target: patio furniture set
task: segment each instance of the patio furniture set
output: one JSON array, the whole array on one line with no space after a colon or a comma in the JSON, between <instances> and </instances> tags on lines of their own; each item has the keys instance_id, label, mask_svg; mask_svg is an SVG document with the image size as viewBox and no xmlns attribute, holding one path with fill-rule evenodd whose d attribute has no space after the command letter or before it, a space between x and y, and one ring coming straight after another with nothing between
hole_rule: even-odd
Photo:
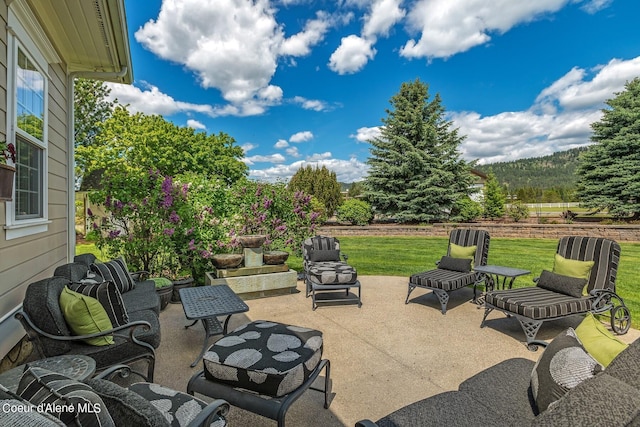
<instances>
[{"instance_id":1,"label":"patio furniture set","mask_svg":"<svg viewBox=\"0 0 640 427\"><path fill-rule=\"evenodd\" d=\"M191 367L203 359L203 369L195 373L187 384L187 394L153 383L155 351L160 341L158 316L159 302L155 289L127 271L126 264L120 259L101 264L87 255L76 257L75 262L58 268L54 277L30 284L21 311L16 313L42 360L0 375L0 398L13 399L26 406L30 398L43 395L27 391L35 384L50 389L47 395L60 404L78 397L61 395L54 384L71 382L87 393L95 395L113 421L140 418L140 425L223 425L230 404L284 423L287 410L308 388L324 392L324 407L329 408L331 392L330 361L322 358L323 344L321 331L269 321L255 321L228 332L230 316L250 309L227 285L205 286L179 290L186 318L193 321L187 328L201 322L205 332L203 348ZM446 315L449 293L472 285L476 302L478 285L485 285L483 328L491 311L498 310L520 322L531 350L548 344L534 340L543 322L573 315L610 312L612 331L626 334L632 320L628 309L614 290L620 251L618 243L607 239L570 236L559 240L554 272L544 271L534 287L511 289L514 279L530 271L510 267L487 265L490 237L484 230L456 229L451 232L447 252L434 269L410 276L405 304L416 287L431 290L438 299L442 313ZM552 403L549 411L538 402L536 393L549 381L546 377L540 383L528 382L534 363L523 359L507 360L463 382L458 392L447 392L408 406L378 421L379 426L465 424L471 421L494 425L564 421L572 412L563 407L580 402L593 386L621 390L632 387L629 396L640 404L638 372L640 344L635 343L629 350L621 349L604 379L594 364L588 366L593 375L574 391L564 384L562 403ZM361 289L356 270L342 258L338 239L317 235L303 242L306 296L311 298L313 311L322 303L335 304L353 303L361 307ZM80 328L70 318L73 304L87 306L91 297L107 308L108 325L95 331ZM132 374L127 364L146 359L148 372L138 373L145 381L123 388L105 379ZM576 338L569 347L583 347L571 329L560 335ZM197 393L217 400L208 405L193 395ZM324 388L312 387L324 370ZM608 420L598 412L588 420ZM210 336L223 336L208 348ZM632 377L627 379L630 364L636 368ZM186 404L192 415L181 418ZM377 425L365 419L358 426ZM100 324L92 313L92 319L83 323ZM552 357L554 353L547 349L541 357ZM135 298L125 297L130 291L138 293ZM223 326L217 318L227 316ZM617 393L605 392L613 400ZM555 339L549 347L559 347ZM63 420L68 414L57 414ZM563 365L557 369L572 369Z\"/></svg>"}]
</instances>

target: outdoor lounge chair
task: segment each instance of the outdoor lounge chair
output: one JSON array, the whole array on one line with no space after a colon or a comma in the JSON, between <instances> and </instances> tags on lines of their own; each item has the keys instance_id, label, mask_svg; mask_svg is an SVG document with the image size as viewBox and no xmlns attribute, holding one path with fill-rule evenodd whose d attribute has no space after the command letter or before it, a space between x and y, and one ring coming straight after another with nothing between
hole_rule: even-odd
<instances>
[{"instance_id":1,"label":"outdoor lounge chair","mask_svg":"<svg viewBox=\"0 0 640 427\"><path fill-rule=\"evenodd\" d=\"M305 240L302 245L303 253L303 266L305 274L306 296L312 296L312 309L315 310L318 306L318 301L327 302L354 302L361 306L361 288L360 283L357 279L357 271L347 263L348 256L340 252L340 244L338 238L323 236L314 236ZM356 288L358 294L356 299L349 293L351 288Z\"/></svg>"},{"instance_id":2,"label":"outdoor lounge chair","mask_svg":"<svg viewBox=\"0 0 640 427\"><path fill-rule=\"evenodd\" d=\"M412 275L409 280L408 291L405 304L408 304L411 293L417 287L432 291L440 301L442 314L446 314L449 297L448 293L465 287L474 284L474 302L476 298L476 286L479 278L477 273L470 266L486 265L487 261L490 239L489 233L484 230L462 229L455 229L451 231L446 256L438 264L438 268ZM464 252L470 250L463 248L468 248L476 246L472 261L465 263L456 252L458 250Z\"/></svg>"},{"instance_id":3,"label":"outdoor lounge chair","mask_svg":"<svg viewBox=\"0 0 640 427\"><path fill-rule=\"evenodd\" d=\"M557 286L555 292L538 281L538 286L504 290L495 290L485 293L485 313L480 327L485 326L487 316L492 310L496 309L516 318L519 322L526 336L528 346L532 349L536 348L532 343L543 322L589 312L596 313L610 312L612 329L619 335L627 332L631 323L631 315L623 300L615 293L617 269L620 257L620 245L616 242L605 238L569 236L560 239L556 254L565 259L580 261L594 261L586 285L587 294L579 288L577 296L567 294L566 288L573 278L560 279L565 282Z\"/></svg>"}]
</instances>

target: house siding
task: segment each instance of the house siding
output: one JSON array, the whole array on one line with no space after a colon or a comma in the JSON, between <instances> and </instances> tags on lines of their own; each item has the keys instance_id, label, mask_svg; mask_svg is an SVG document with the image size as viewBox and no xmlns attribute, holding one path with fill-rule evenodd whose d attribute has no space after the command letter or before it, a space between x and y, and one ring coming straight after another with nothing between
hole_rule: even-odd
<instances>
[{"instance_id":1,"label":"house siding","mask_svg":"<svg viewBox=\"0 0 640 427\"><path fill-rule=\"evenodd\" d=\"M48 203L47 210L50 223L46 232L7 241L4 229L0 232L0 310L0 357L5 356L24 335L24 331L19 323L13 317L13 313L22 303L26 289L29 283L52 275L56 267L67 262L68 249L68 223L67 219L69 194L67 157L69 148L68 137L68 107L67 74L65 64L49 64L48 109ZM1 1L0 6L0 54L0 128L6 136L7 86L7 5ZM5 225L5 203L0 202L0 224Z\"/></svg>"}]
</instances>

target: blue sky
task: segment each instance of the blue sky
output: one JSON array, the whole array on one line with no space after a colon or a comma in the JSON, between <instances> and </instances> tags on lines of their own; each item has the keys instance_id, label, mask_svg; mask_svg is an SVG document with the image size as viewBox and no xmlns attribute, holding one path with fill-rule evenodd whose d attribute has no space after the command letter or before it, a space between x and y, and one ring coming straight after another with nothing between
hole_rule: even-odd
<instances>
[{"instance_id":1,"label":"blue sky","mask_svg":"<svg viewBox=\"0 0 640 427\"><path fill-rule=\"evenodd\" d=\"M287 179L305 164L326 165L344 182L360 181L367 175L368 139L377 134L391 97L398 92L401 83L419 78L429 85L431 96L439 92L448 117L466 138L459 150L465 159L487 163L541 156L589 144L590 124L600 119L604 101L624 89L624 83L640 75L640 33L637 29L640 2L627 0L146 0L125 0L135 80L133 86L111 84L111 96L134 111L161 115L180 126L190 126L208 133L226 132L243 147L251 178L264 180Z\"/></svg>"}]
</instances>

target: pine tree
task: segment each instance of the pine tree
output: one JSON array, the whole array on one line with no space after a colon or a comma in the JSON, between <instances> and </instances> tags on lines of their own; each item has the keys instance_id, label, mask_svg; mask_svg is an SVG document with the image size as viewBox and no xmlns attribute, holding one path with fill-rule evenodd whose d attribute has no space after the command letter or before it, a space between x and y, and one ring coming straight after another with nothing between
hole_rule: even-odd
<instances>
[{"instance_id":1,"label":"pine tree","mask_svg":"<svg viewBox=\"0 0 640 427\"><path fill-rule=\"evenodd\" d=\"M324 206L328 215L331 217L341 202L341 189L336 176L335 172L331 171L325 166L313 168L310 164L305 167L301 167L292 177L289 182L289 188L293 190L299 190L316 197Z\"/></svg>"},{"instance_id":2,"label":"pine tree","mask_svg":"<svg viewBox=\"0 0 640 427\"><path fill-rule=\"evenodd\" d=\"M578 195L583 206L599 211L606 210L615 217L631 216L635 219L640 218L640 78L636 78L625 85L625 90L606 102L610 108L603 110L603 116L601 120L592 124L593 134L591 139L594 143L582 157L577 171L578 177Z\"/></svg>"},{"instance_id":3,"label":"pine tree","mask_svg":"<svg viewBox=\"0 0 640 427\"><path fill-rule=\"evenodd\" d=\"M486 218L495 219L500 218L504 215L506 198L504 193L495 175L491 172L490 172L484 186L484 215Z\"/></svg>"},{"instance_id":4,"label":"pine tree","mask_svg":"<svg viewBox=\"0 0 640 427\"><path fill-rule=\"evenodd\" d=\"M413 82L401 84L400 91L389 100L393 108L385 110L388 116L382 119L383 125L380 136L371 140L370 157L367 162L370 168L366 182L366 197L378 213L390 216L401 222L423 222L446 218L457 200L468 195L472 178L467 163L459 157L458 147L465 137L458 135L458 129L451 129L452 123L444 118L445 111L438 93L431 101L428 91L428 85L417 79Z\"/></svg>"}]
</instances>

